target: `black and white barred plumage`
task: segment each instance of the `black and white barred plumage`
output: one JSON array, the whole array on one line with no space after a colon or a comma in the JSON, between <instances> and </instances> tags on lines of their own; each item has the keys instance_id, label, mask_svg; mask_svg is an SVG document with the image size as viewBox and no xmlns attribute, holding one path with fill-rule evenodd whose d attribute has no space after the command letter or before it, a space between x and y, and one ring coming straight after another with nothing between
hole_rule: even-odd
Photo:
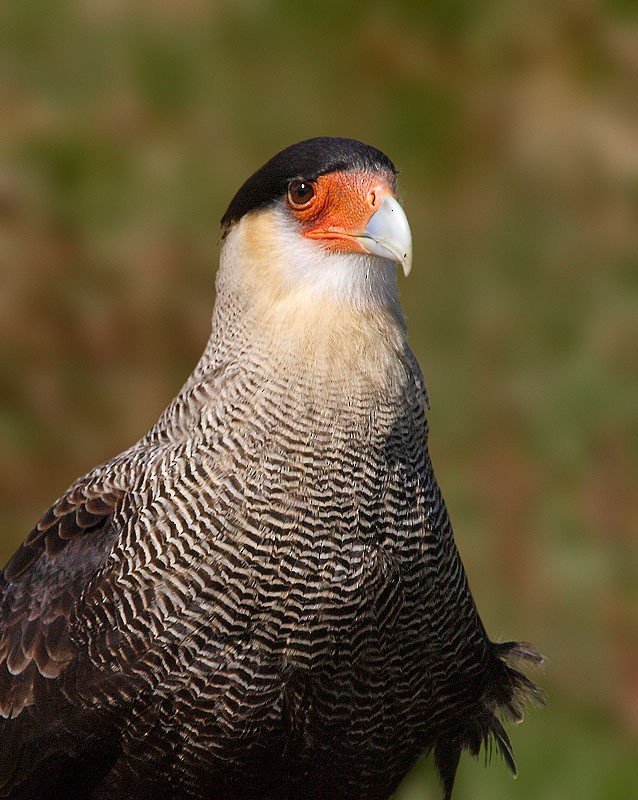
<instances>
[{"instance_id":1,"label":"black and white barred plumage","mask_svg":"<svg viewBox=\"0 0 638 800\"><path fill-rule=\"evenodd\" d=\"M45 514L7 566L0 582L0 798L209 800L386 800L421 753L432 751L449 799L459 756L494 740L513 769L513 755L500 719L519 718L525 701L539 696L536 687L516 668L516 661L540 659L528 645L490 643L475 607L427 451L426 393L420 370L408 346L398 295L391 239L369 245L358 228L334 243L338 207L317 234L305 215L307 183L330 200L347 180L369 179L370 214L394 191L394 167L383 153L349 139L316 139L284 150L246 183L227 210L211 340L189 380L149 433L131 448L77 481ZM306 181L293 196L290 181ZM400 215L391 199L384 208Z\"/></svg>"}]
</instances>

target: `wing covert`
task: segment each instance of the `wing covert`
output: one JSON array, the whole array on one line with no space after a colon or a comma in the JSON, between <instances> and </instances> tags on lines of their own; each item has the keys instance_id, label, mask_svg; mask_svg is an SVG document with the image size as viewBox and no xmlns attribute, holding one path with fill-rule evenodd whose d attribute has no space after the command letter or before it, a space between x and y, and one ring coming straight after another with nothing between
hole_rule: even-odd
<instances>
[{"instance_id":1,"label":"wing covert","mask_svg":"<svg viewBox=\"0 0 638 800\"><path fill-rule=\"evenodd\" d=\"M73 658L73 646L70 639L70 618L82 593L109 553L116 533L112 524L114 516L122 504L124 493L111 487L106 491L94 482L85 479L77 483L44 514L8 563L0 580L0 717L17 717L24 708L37 702L39 695L46 690L46 683L58 677Z\"/></svg>"}]
</instances>

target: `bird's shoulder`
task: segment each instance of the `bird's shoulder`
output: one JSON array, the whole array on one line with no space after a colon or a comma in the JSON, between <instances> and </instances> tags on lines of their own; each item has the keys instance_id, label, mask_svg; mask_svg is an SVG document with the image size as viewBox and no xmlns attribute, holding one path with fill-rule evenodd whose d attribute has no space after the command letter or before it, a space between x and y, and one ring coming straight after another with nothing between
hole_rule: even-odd
<instances>
[{"instance_id":1,"label":"bird's shoulder","mask_svg":"<svg viewBox=\"0 0 638 800\"><path fill-rule=\"evenodd\" d=\"M70 637L73 615L80 597L109 554L118 532L114 520L126 501L127 492L109 483L102 470L97 471L77 481L44 513L7 564L0 578L0 716L16 717L25 706L32 705L47 682L58 677L73 658L73 648Z\"/></svg>"}]
</instances>

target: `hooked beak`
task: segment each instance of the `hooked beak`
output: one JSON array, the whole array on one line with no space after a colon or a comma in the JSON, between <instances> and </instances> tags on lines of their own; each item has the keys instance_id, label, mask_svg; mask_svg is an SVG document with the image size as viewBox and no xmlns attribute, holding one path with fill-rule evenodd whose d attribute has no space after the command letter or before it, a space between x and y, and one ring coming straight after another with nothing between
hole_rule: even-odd
<instances>
[{"instance_id":1,"label":"hooked beak","mask_svg":"<svg viewBox=\"0 0 638 800\"><path fill-rule=\"evenodd\" d=\"M390 195L386 195L380 207L369 219L362 234L356 237L363 249L368 253L392 260L401 264L405 277L409 275L412 262L412 240L410 227L406 215L398 201Z\"/></svg>"}]
</instances>

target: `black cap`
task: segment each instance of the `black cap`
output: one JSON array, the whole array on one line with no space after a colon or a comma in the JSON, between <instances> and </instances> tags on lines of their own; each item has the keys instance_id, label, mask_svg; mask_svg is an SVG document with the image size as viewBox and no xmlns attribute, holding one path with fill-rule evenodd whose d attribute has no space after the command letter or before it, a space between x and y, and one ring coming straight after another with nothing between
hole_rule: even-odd
<instances>
[{"instance_id":1,"label":"black cap","mask_svg":"<svg viewBox=\"0 0 638 800\"><path fill-rule=\"evenodd\" d=\"M381 151L358 140L336 137L317 137L294 144L279 152L249 178L236 193L221 220L222 229L226 229L250 211L267 206L283 197L287 190L288 183L295 178L314 180L322 175L338 171L377 171L396 176L396 170L391 160Z\"/></svg>"}]
</instances>

